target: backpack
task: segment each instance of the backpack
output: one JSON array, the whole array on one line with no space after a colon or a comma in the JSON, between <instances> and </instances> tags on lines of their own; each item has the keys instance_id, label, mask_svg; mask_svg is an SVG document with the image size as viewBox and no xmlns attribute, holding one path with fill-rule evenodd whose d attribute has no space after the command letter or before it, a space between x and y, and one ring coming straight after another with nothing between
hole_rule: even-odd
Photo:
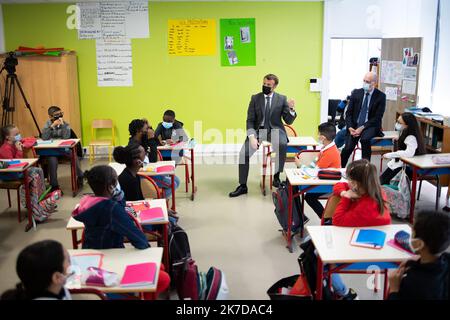
<instances>
[{"instance_id":1,"label":"backpack","mask_svg":"<svg viewBox=\"0 0 450 320\"><path fill-rule=\"evenodd\" d=\"M179 225L175 225L171 224L169 232L169 259L170 267L173 271L179 266L183 265L187 261L192 260L188 237L186 233Z\"/></svg>"},{"instance_id":2,"label":"backpack","mask_svg":"<svg viewBox=\"0 0 450 320\"><path fill-rule=\"evenodd\" d=\"M199 300L199 276L198 269L193 259L185 260L185 261L177 267L174 279L175 280L177 293L180 300L190 299L191 300Z\"/></svg>"},{"instance_id":3,"label":"backpack","mask_svg":"<svg viewBox=\"0 0 450 320\"><path fill-rule=\"evenodd\" d=\"M214 267L210 267L210 268L206 274L206 289L205 296L204 300L226 300L228 296L229 290L226 281L225 274L220 270Z\"/></svg>"},{"instance_id":4,"label":"backpack","mask_svg":"<svg viewBox=\"0 0 450 320\"><path fill-rule=\"evenodd\" d=\"M409 217L410 205L410 198L411 194L410 185L410 181L404 169L403 169L390 181L390 185L383 185L382 187L385 192L391 214L396 215L398 218L405 219Z\"/></svg>"},{"instance_id":5,"label":"backpack","mask_svg":"<svg viewBox=\"0 0 450 320\"><path fill-rule=\"evenodd\" d=\"M303 251L299 257L298 262L302 271L303 271L305 275L311 292L314 293L316 292L317 270L317 257L315 253L315 248L311 239L300 246ZM322 296L323 300L332 300L333 295L330 289L326 280L323 281Z\"/></svg>"},{"instance_id":6,"label":"backpack","mask_svg":"<svg viewBox=\"0 0 450 320\"><path fill-rule=\"evenodd\" d=\"M279 187L276 191L272 193L272 199L275 207L274 212L283 231L287 233L288 219L288 190L286 182L282 182ZM304 221L304 217L299 197L295 197L293 200L292 213L292 224L291 228L293 235L299 232L303 226Z\"/></svg>"}]
</instances>

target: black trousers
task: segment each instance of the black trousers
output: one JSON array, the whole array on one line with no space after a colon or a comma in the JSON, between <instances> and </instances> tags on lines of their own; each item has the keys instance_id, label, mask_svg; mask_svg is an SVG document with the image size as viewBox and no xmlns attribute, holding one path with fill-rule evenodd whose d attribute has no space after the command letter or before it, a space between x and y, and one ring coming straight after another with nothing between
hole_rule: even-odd
<instances>
[{"instance_id":1,"label":"black trousers","mask_svg":"<svg viewBox=\"0 0 450 320\"><path fill-rule=\"evenodd\" d=\"M385 168L387 169L381 174L380 179L380 184L382 185L386 185L390 184L391 179L395 177L402 169L402 167L401 167L393 170L389 168ZM411 180L412 174L412 172L410 168L408 167L406 167L406 173Z\"/></svg>"},{"instance_id":2,"label":"black trousers","mask_svg":"<svg viewBox=\"0 0 450 320\"><path fill-rule=\"evenodd\" d=\"M362 158L370 161L371 157L371 140L378 135L380 130L378 128L374 128L370 128L364 129L359 137L354 137L348 134L345 145L341 153L341 164L344 169L347 164L349 158L352 153L357 145L359 140L361 144Z\"/></svg>"},{"instance_id":3,"label":"black trousers","mask_svg":"<svg viewBox=\"0 0 450 320\"><path fill-rule=\"evenodd\" d=\"M287 137L285 133L277 129L269 130L268 134L262 129L258 131L258 141L261 142L265 140L270 141L272 145L272 151L275 152L275 173L283 172L286 159L287 145ZM256 149L251 149L249 139L248 136L240 151L239 158L239 184L246 184L247 182L249 170L249 160L252 155L258 150Z\"/></svg>"},{"instance_id":4,"label":"black trousers","mask_svg":"<svg viewBox=\"0 0 450 320\"><path fill-rule=\"evenodd\" d=\"M306 193L305 196L305 200L307 203L313 210L317 215L321 219L324 211L324 208L321 203L320 204L319 198L326 194L324 193Z\"/></svg>"}]
</instances>

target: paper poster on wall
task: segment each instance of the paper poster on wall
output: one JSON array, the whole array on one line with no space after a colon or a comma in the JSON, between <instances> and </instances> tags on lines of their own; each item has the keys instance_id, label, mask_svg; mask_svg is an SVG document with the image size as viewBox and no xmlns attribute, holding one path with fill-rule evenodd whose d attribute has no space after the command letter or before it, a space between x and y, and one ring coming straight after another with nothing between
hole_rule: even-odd
<instances>
[{"instance_id":1,"label":"paper poster on wall","mask_svg":"<svg viewBox=\"0 0 450 320\"><path fill-rule=\"evenodd\" d=\"M403 79L405 80L416 81L417 79L417 67L404 67L403 70Z\"/></svg>"},{"instance_id":2,"label":"paper poster on wall","mask_svg":"<svg viewBox=\"0 0 450 320\"><path fill-rule=\"evenodd\" d=\"M110 1L106 2L79 3L77 4L80 10L80 26L78 32L79 39L126 38L149 38L148 2L144 1Z\"/></svg>"},{"instance_id":3,"label":"paper poster on wall","mask_svg":"<svg viewBox=\"0 0 450 320\"><path fill-rule=\"evenodd\" d=\"M402 93L405 94L415 95L416 93L416 81L404 80L403 79L402 89Z\"/></svg>"},{"instance_id":4,"label":"paper poster on wall","mask_svg":"<svg viewBox=\"0 0 450 320\"><path fill-rule=\"evenodd\" d=\"M98 86L101 87L126 86L133 86L132 73L132 56L131 39L98 39L96 42L97 68Z\"/></svg>"},{"instance_id":5,"label":"paper poster on wall","mask_svg":"<svg viewBox=\"0 0 450 320\"><path fill-rule=\"evenodd\" d=\"M408 61L409 61L412 56L413 58L413 48L409 47L410 48L403 48L403 54L402 65L404 66L408 65Z\"/></svg>"},{"instance_id":6,"label":"paper poster on wall","mask_svg":"<svg viewBox=\"0 0 450 320\"><path fill-rule=\"evenodd\" d=\"M398 89L397 87L386 87L385 89L386 99L392 101L397 101Z\"/></svg>"},{"instance_id":7,"label":"paper poster on wall","mask_svg":"<svg viewBox=\"0 0 450 320\"><path fill-rule=\"evenodd\" d=\"M381 83L393 84L397 85L401 85L402 79L403 79L402 68L402 61L393 61L383 60L381 63Z\"/></svg>"},{"instance_id":8,"label":"paper poster on wall","mask_svg":"<svg viewBox=\"0 0 450 320\"><path fill-rule=\"evenodd\" d=\"M170 19L168 22L168 53L172 56L200 56L215 55L216 51L216 24L214 19Z\"/></svg>"},{"instance_id":9,"label":"paper poster on wall","mask_svg":"<svg viewBox=\"0 0 450 320\"><path fill-rule=\"evenodd\" d=\"M220 19L221 59L221 66L256 66L256 49L255 18L248 18L246 19Z\"/></svg>"}]
</instances>

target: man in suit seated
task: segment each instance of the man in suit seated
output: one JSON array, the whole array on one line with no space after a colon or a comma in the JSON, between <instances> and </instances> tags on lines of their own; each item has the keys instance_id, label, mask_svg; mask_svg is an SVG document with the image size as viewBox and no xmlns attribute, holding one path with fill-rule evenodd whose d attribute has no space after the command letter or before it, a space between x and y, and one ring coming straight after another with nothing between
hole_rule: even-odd
<instances>
[{"instance_id":1,"label":"man in suit seated","mask_svg":"<svg viewBox=\"0 0 450 320\"><path fill-rule=\"evenodd\" d=\"M353 90L350 99L347 109L345 120L347 129L349 133L346 140L345 146L341 154L341 164L345 169L348 159L359 141L361 144L362 158L370 161L371 155L371 142L372 138L383 135L381 127L382 125L382 120L386 105L386 95L375 87L377 80L377 74L370 72L364 76L363 83L363 88Z\"/></svg>"},{"instance_id":2,"label":"man in suit seated","mask_svg":"<svg viewBox=\"0 0 450 320\"><path fill-rule=\"evenodd\" d=\"M249 169L249 159L257 150L261 142L265 140L270 141L276 156L275 161L275 172L273 184L277 188L280 184L279 174L283 171L286 155L288 138L282 121L289 125L293 123L297 115L295 111L295 100L287 100L286 96L274 92L279 82L278 77L272 74L269 74L264 77L263 82L262 92L252 96L248 109L246 126L247 130L247 138L241 149L239 157L239 185L236 190L229 194L230 197L236 197L248 192L247 185L247 181Z\"/></svg>"}]
</instances>

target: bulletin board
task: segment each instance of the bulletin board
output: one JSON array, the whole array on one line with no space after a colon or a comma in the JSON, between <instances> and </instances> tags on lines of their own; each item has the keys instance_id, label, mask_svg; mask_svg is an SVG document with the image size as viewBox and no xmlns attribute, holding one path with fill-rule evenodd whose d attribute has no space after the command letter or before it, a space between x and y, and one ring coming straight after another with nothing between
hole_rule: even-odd
<instances>
[{"instance_id":1,"label":"bulletin board","mask_svg":"<svg viewBox=\"0 0 450 320\"><path fill-rule=\"evenodd\" d=\"M255 20L254 18L250 18L246 19L220 19L220 37L221 65L224 66L234 67L245 66L256 66L256 43Z\"/></svg>"}]
</instances>

